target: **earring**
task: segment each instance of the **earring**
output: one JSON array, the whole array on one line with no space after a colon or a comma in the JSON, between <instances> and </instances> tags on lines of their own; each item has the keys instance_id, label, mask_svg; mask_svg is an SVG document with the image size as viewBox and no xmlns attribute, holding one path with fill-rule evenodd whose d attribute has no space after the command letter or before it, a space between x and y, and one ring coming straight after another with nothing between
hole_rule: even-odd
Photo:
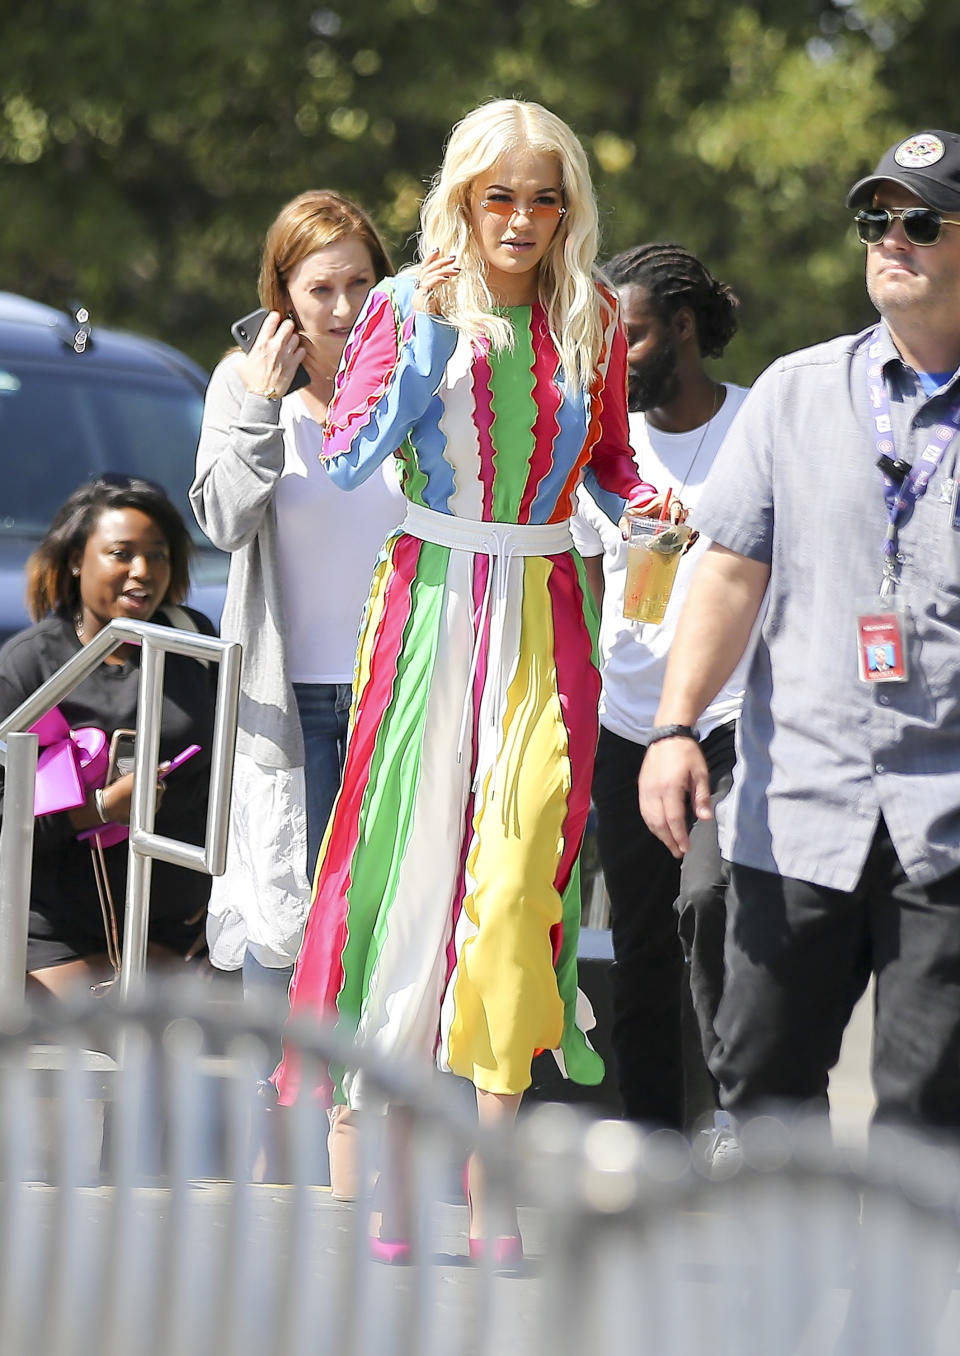
<instances>
[{"instance_id":1,"label":"earring","mask_svg":"<svg viewBox=\"0 0 960 1356\"><path fill-rule=\"evenodd\" d=\"M74 566L71 571L71 572L74 577L79 577L80 573L80 567Z\"/></svg>"}]
</instances>

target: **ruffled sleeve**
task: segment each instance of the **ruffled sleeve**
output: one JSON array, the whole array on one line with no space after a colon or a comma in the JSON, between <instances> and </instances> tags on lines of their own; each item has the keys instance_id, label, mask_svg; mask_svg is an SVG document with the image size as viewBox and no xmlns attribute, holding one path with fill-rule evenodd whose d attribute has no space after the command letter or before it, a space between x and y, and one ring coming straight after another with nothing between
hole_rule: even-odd
<instances>
[{"instance_id":1,"label":"ruffled sleeve","mask_svg":"<svg viewBox=\"0 0 960 1356\"><path fill-rule=\"evenodd\" d=\"M584 481L596 501L615 522L619 520L625 506L639 508L656 496L656 488L639 477L629 440L626 393L627 389L626 337L619 316L619 310L614 295L598 284L604 302L606 319L604 339L597 375L592 391L591 454Z\"/></svg>"},{"instance_id":2,"label":"ruffled sleeve","mask_svg":"<svg viewBox=\"0 0 960 1356\"><path fill-rule=\"evenodd\" d=\"M372 290L356 322L344 352L324 430L322 460L334 482L346 490L365 481L383 461L401 446L413 427L426 412L439 387L459 337L456 329L435 317L412 310L413 277L387 279Z\"/></svg>"}]
</instances>

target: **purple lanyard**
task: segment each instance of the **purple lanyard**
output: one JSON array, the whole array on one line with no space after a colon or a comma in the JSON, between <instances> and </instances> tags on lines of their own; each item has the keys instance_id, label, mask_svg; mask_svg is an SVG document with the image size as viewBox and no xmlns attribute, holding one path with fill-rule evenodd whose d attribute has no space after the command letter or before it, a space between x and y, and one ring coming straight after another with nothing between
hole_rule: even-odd
<instances>
[{"instance_id":1,"label":"purple lanyard","mask_svg":"<svg viewBox=\"0 0 960 1356\"><path fill-rule=\"evenodd\" d=\"M887 474L883 472L884 494L889 520L883 544L883 576L882 595L892 590L896 581L895 567L897 562L899 520L924 494L944 454L960 428L960 394L954 399L942 420L929 431L929 440L899 487ZM872 412L875 449L879 457L896 458L889 401L881 360L881 329L878 325L868 337L866 378L868 398Z\"/></svg>"}]
</instances>

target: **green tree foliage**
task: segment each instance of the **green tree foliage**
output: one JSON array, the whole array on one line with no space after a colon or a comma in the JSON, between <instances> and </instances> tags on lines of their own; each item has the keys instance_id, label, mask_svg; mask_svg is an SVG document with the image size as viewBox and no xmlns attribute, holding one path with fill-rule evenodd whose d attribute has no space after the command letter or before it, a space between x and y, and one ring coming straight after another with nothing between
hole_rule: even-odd
<instances>
[{"instance_id":1,"label":"green tree foliage","mask_svg":"<svg viewBox=\"0 0 960 1356\"><path fill-rule=\"evenodd\" d=\"M373 212L400 261L411 258L419 204L452 122L481 100L509 94L543 101L569 120L584 140L595 170L607 254L643 239L676 239L693 249L744 298L743 327L723 370L748 381L778 352L863 324L871 316L862 289L862 259L843 210L844 189L900 134L921 125L960 125L952 66L960 22L930 0L776 0L752 5L713 0L293 0L272 6L237 0L22 0L0 36L0 278L4 287L57 304L79 296L100 319L157 334L210 365L228 340L227 323L251 305L262 232L281 203L306 187L331 186L353 195ZM944 77L933 85L930 60Z\"/></svg>"}]
</instances>

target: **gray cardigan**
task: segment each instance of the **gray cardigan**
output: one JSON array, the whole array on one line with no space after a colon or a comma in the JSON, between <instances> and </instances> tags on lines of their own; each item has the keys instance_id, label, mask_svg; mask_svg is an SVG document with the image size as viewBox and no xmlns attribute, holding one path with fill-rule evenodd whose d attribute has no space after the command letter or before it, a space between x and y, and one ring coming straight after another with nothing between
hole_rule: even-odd
<instances>
[{"instance_id":1,"label":"gray cardigan","mask_svg":"<svg viewBox=\"0 0 960 1356\"><path fill-rule=\"evenodd\" d=\"M232 554L220 635L243 645L237 749L266 766L288 768L304 765L304 746L293 690L287 675L284 616L277 553L277 531L274 496L284 462L283 432L278 423L281 403L248 393L235 369L241 354L226 356L212 374L206 394L195 478L188 495L198 523L213 545Z\"/></svg>"}]
</instances>

